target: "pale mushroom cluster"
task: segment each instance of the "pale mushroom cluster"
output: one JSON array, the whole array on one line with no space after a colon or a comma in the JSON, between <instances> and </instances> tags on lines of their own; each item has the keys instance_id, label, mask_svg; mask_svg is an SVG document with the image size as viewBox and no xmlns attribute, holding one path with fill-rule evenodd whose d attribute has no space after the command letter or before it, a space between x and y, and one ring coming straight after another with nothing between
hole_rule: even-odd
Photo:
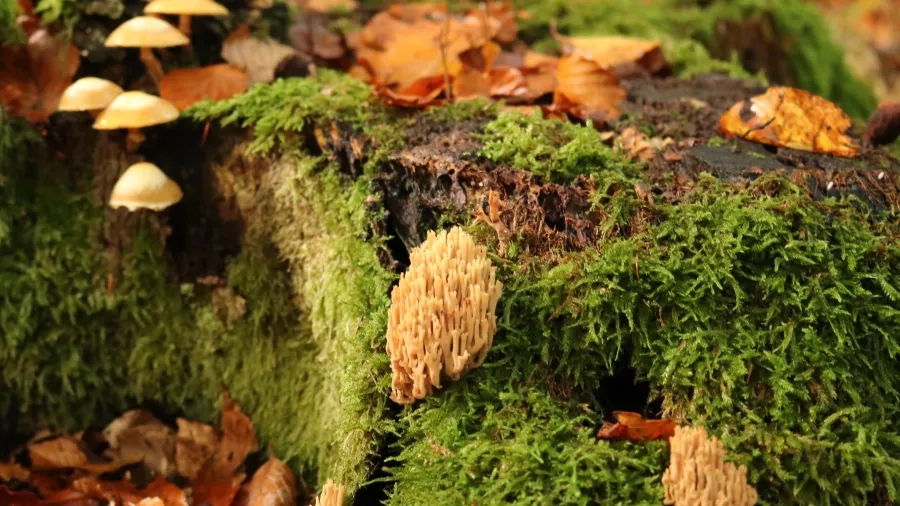
<instances>
[{"instance_id":1,"label":"pale mushroom cluster","mask_svg":"<svg viewBox=\"0 0 900 506\"><path fill-rule=\"evenodd\" d=\"M702 426L692 427L682 427L678 426L669 440L670 448L670 463L662 478L665 492L664 504L676 506L753 506L757 503L758 495L756 489L747 482L747 468L724 461L725 451L721 441L714 437L709 437Z\"/></svg>"},{"instance_id":2,"label":"pale mushroom cluster","mask_svg":"<svg viewBox=\"0 0 900 506\"><path fill-rule=\"evenodd\" d=\"M495 311L503 286L495 277L495 270L487 256L485 247L476 245L472 237L456 226L449 231L429 232L426 241L411 251L409 268L392 291L387 333L387 347L392 373L391 400L401 404L410 404L429 395L433 388L441 388L441 374L457 381L462 373L483 363L492 344L497 325Z\"/></svg>"},{"instance_id":3,"label":"pale mushroom cluster","mask_svg":"<svg viewBox=\"0 0 900 506\"><path fill-rule=\"evenodd\" d=\"M179 110L175 105L156 95L140 91L126 91L113 82L95 77L85 77L76 81L63 92L58 107L59 111L87 111L96 119L92 127L99 130L127 129L126 143L128 152L134 152L144 140L142 128L175 121L179 116ZM105 40L106 47L140 48L140 56L150 75L157 84L164 75L162 65L153 53L153 49L190 45L190 17L199 15L221 16L230 14L226 7L212 0L153 0L144 7L145 16L138 16L128 20L116 28ZM155 165L147 162L140 162L127 168L113 188L109 203L113 208L124 207L131 211L141 209L162 210L180 201L183 195L182 189ZM179 29L159 17L165 14L180 16Z\"/></svg>"}]
</instances>

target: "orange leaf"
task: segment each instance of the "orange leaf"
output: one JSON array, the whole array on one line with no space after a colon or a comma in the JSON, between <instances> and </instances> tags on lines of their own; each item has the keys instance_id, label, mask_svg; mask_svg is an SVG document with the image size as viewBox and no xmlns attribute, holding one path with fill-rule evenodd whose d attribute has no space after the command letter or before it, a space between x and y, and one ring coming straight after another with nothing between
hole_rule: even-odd
<instances>
[{"instance_id":1,"label":"orange leaf","mask_svg":"<svg viewBox=\"0 0 900 506\"><path fill-rule=\"evenodd\" d=\"M56 109L62 92L70 85L80 63L78 49L62 37L53 37L48 30L41 28L31 32L26 45L10 45L0 48L0 104L4 105L10 114L23 117L34 123L45 122Z\"/></svg>"},{"instance_id":2,"label":"orange leaf","mask_svg":"<svg viewBox=\"0 0 900 506\"><path fill-rule=\"evenodd\" d=\"M10 490L4 485L0 484L0 506L40 506L40 500L34 493L26 491L14 491Z\"/></svg>"},{"instance_id":3,"label":"orange leaf","mask_svg":"<svg viewBox=\"0 0 900 506\"><path fill-rule=\"evenodd\" d=\"M241 487L241 482L244 475L240 475L241 480L235 479L230 481L218 482L197 483L192 486L192 496L194 504L205 504L209 506L231 506Z\"/></svg>"},{"instance_id":4,"label":"orange leaf","mask_svg":"<svg viewBox=\"0 0 900 506\"><path fill-rule=\"evenodd\" d=\"M99 506L98 501L89 497L82 493L71 489L61 490L45 497L41 502L41 506Z\"/></svg>"},{"instance_id":5,"label":"orange leaf","mask_svg":"<svg viewBox=\"0 0 900 506\"><path fill-rule=\"evenodd\" d=\"M127 481L102 481L92 478L83 478L73 481L72 485L72 489L85 495L90 498L112 501L116 504L122 503L129 504L135 504L141 501L145 497L139 493L134 485Z\"/></svg>"},{"instance_id":6,"label":"orange leaf","mask_svg":"<svg viewBox=\"0 0 900 506\"><path fill-rule=\"evenodd\" d=\"M376 91L385 98L385 102L392 106L403 107L420 107L432 103L441 93L444 89L445 85L445 80L443 76L438 75L422 78L412 83L412 85L398 92L394 92L387 88L382 87L376 88Z\"/></svg>"},{"instance_id":7,"label":"orange leaf","mask_svg":"<svg viewBox=\"0 0 900 506\"><path fill-rule=\"evenodd\" d=\"M288 506L296 503L298 493L295 478L291 470L279 460L273 457L260 467L246 486L247 506Z\"/></svg>"},{"instance_id":8,"label":"orange leaf","mask_svg":"<svg viewBox=\"0 0 900 506\"><path fill-rule=\"evenodd\" d=\"M565 53L579 52L607 69L626 63L634 63L644 68L652 74L665 68L666 62L661 50L659 41L620 36L580 37L570 37L556 36L562 44Z\"/></svg>"},{"instance_id":9,"label":"orange leaf","mask_svg":"<svg viewBox=\"0 0 900 506\"><path fill-rule=\"evenodd\" d=\"M612 71L602 68L599 64L579 53L575 53L560 58L556 72L557 86L554 93L554 105L558 107L569 111L578 116L594 118L598 117L609 118L615 118L621 115L617 105L627 97L624 89L619 86L617 77Z\"/></svg>"},{"instance_id":10,"label":"orange leaf","mask_svg":"<svg viewBox=\"0 0 900 506\"><path fill-rule=\"evenodd\" d=\"M617 419L615 424L605 422L598 433L598 438L605 439L623 439L634 442L662 439L667 439L674 434L675 421L670 419L654 420L645 420L640 414L632 412L614 411L613 416Z\"/></svg>"},{"instance_id":11,"label":"orange leaf","mask_svg":"<svg viewBox=\"0 0 900 506\"><path fill-rule=\"evenodd\" d=\"M241 410L240 406L231 400L229 393L225 391L224 395L222 419L221 423L222 435L218 448L214 456L201 470L198 474L199 478L204 481L213 481L226 480L232 477L248 455L258 448L258 444L251 421Z\"/></svg>"},{"instance_id":12,"label":"orange leaf","mask_svg":"<svg viewBox=\"0 0 900 506\"><path fill-rule=\"evenodd\" d=\"M495 97L509 97L525 95L529 92L526 79L518 69L506 67L491 68L488 74L490 85L490 96Z\"/></svg>"},{"instance_id":13,"label":"orange leaf","mask_svg":"<svg viewBox=\"0 0 900 506\"><path fill-rule=\"evenodd\" d=\"M0 481L10 481L14 479L19 480L27 480L30 474L28 470L17 464L11 463L0 462Z\"/></svg>"},{"instance_id":14,"label":"orange leaf","mask_svg":"<svg viewBox=\"0 0 900 506\"><path fill-rule=\"evenodd\" d=\"M230 64L218 64L199 68L175 70L165 75L159 84L160 96L175 105L179 110L183 110L198 102L205 100L220 101L244 92L248 86L248 75L235 66Z\"/></svg>"},{"instance_id":15,"label":"orange leaf","mask_svg":"<svg viewBox=\"0 0 900 506\"><path fill-rule=\"evenodd\" d=\"M179 487L169 482L161 476L157 476L156 479L139 492L145 497L157 497L163 500L165 506L189 506L185 492Z\"/></svg>"},{"instance_id":16,"label":"orange leaf","mask_svg":"<svg viewBox=\"0 0 900 506\"><path fill-rule=\"evenodd\" d=\"M851 127L851 118L837 106L823 98L800 89L787 87L770 87L764 94L737 103L721 116L718 127L718 132L728 137L739 137L763 144L846 157L856 156L859 147L844 133Z\"/></svg>"}]
</instances>

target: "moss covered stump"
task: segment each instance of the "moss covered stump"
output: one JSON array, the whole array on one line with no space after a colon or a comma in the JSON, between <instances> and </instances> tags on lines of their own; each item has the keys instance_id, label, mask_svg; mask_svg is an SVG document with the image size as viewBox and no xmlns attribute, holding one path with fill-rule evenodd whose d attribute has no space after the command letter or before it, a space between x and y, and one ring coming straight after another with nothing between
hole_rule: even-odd
<instances>
[{"instance_id":1,"label":"moss covered stump","mask_svg":"<svg viewBox=\"0 0 900 506\"><path fill-rule=\"evenodd\" d=\"M680 31L679 16L712 12L690 5L672 15L669 54L679 46L733 75L701 73L685 59L677 77L626 80L622 120L603 129L536 118L479 101L415 112L385 108L366 85L327 69L312 78L281 79L225 101L197 105L175 123L150 129L139 155L165 169L185 190L185 200L162 214L104 209L103 192L122 170L124 135L94 136L88 117L52 117L45 137L13 117L0 116L0 404L0 432L24 437L41 427L73 431L110 420L126 408L142 405L161 415L213 420L223 385L251 417L261 438L315 490L331 478L347 486L347 504L439 505L480 504L662 504L667 444L597 440L597 429L617 409L703 426L722 440L733 462L746 465L763 505L890 505L900 500L900 434L891 422L900 414L900 161L886 150L870 150L851 160L718 138L715 122L732 104L766 89L733 64L713 60L699 40ZM401 408L389 401L390 373L385 344L390 289L429 230L461 226L487 247L505 288L498 307L498 333L483 365L419 403ZM669 147L642 159L615 139L671 139ZM835 85L829 94L865 110L868 98ZM570 33L587 29L562 12L550 11Z\"/></svg>"}]
</instances>

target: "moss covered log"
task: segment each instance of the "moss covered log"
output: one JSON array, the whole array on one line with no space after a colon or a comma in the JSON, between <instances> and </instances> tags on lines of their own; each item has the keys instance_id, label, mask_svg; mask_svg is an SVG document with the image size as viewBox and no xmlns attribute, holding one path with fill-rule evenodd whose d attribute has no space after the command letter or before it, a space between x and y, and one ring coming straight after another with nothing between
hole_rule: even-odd
<instances>
[{"instance_id":1,"label":"moss covered log","mask_svg":"<svg viewBox=\"0 0 900 506\"><path fill-rule=\"evenodd\" d=\"M223 385L251 417L261 438L314 488L330 477L347 485L357 504L662 504L666 444L598 441L596 431L613 410L629 410L703 426L723 440L733 461L747 465L763 505L888 505L900 501L900 434L891 423L900 413L900 219L900 162L885 149L846 159L719 139L714 132L717 117L732 104L763 89L759 82L697 72L714 68L745 76L734 62L715 61L706 49L714 22L687 22L716 11L734 20L753 18L746 9L770 8L776 28L781 15L812 15L793 2L721 4L705 9L682 3L633 21L623 13L578 22L562 4L543 3L525 34L536 33L541 15L554 16L567 33L601 33L617 18L616 32L663 37L678 77L628 80L623 119L607 128L621 135L627 128L684 143L676 156L637 161L600 140L595 128L523 116L480 101L416 112L385 108L365 85L329 70L309 79L283 79L223 102L198 104L174 124L150 129L140 155L159 165L186 190L185 201L161 215L102 209L103 187L118 174L122 138L88 135L89 117L52 118L44 137L18 120L0 115L0 405L0 431L26 436L41 426L73 431L106 421L134 405L151 406L157 413L213 420ZM429 229L461 225L489 247L504 286L496 340L485 364L416 406L401 408L388 402L390 371L384 348L389 288ZM866 89L837 72L808 85L861 116L869 106ZM509 241L472 217L491 191L499 196ZM790 61L833 61L826 36L821 48Z\"/></svg>"}]
</instances>

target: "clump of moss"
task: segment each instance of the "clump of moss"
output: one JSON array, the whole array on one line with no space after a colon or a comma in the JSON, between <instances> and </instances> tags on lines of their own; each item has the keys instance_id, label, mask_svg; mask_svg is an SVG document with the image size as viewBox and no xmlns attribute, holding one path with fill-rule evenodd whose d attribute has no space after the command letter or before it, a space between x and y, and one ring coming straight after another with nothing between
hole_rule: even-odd
<instances>
[{"instance_id":1,"label":"clump of moss","mask_svg":"<svg viewBox=\"0 0 900 506\"><path fill-rule=\"evenodd\" d=\"M483 129L481 154L492 161L529 171L553 182L563 182L573 179L579 175L592 173L602 169L617 170L628 170L634 167L602 143L596 130L591 125L583 126L523 114L516 111L507 111L499 114L496 119L485 124Z\"/></svg>"},{"instance_id":2,"label":"clump of moss","mask_svg":"<svg viewBox=\"0 0 900 506\"><path fill-rule=\"evenodd\" d=\"M0 47L7 44L14 44L24 42L24 33L17 24L16 19L19 14L19 9L18 2L7 1L0 3Z\"/></svg>"}]
</instances>

